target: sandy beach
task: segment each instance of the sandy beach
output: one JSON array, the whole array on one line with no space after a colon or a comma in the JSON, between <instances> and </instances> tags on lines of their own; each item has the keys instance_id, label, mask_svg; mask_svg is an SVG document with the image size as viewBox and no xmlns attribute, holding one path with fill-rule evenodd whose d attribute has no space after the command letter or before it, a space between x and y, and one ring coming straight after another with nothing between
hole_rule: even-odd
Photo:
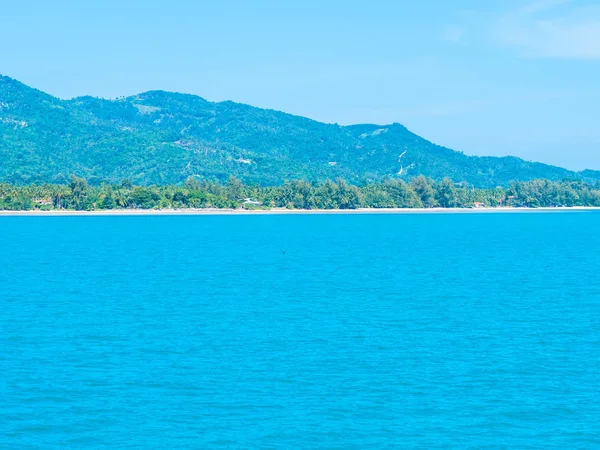
<instances>
[{"instance_id":1,"label":"sandy beach","mask_svg":"<svg viewBox=\"0 0 600 450\"><path fill-rule=\"evenodd\" d=\"M339 210L310 210L274 208L267 210L219 209L124 209L85 211L63 210L42 211L38 210L24 211L0 211L0 216L162 216L185 215L299 215L356 214L476 214L499 213L537 213L587 211L593 211L600 210L600 207L564 207L542 208L525 208L501 207L499 208L366 208Z\"/></svg>"}]
</instances>

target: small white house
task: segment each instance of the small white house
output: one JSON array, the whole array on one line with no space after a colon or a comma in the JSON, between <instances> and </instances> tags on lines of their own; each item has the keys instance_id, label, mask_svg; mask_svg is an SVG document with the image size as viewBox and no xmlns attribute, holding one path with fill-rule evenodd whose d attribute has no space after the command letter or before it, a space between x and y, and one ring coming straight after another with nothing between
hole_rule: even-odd
<instances>
[{"instance_id":1,"label":"small white house","mask_svg":"<svg viewBox=\"0 0 600 450\"><path fill-rule=\"evenodd\" d=\"M243 202L243 205L260 206L262 205L262 203L258 201L255 201L250 198L245 198Z\"/></svg>"}]
</instances>

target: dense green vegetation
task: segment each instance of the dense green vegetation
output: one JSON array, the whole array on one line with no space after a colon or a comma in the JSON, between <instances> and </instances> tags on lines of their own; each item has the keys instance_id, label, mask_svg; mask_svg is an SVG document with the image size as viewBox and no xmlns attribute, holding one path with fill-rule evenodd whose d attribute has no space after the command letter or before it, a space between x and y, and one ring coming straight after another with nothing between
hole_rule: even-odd
<instances>
[{"instance_id":1,"label":"dense green vegetation","mask_svg":"<svg viewBox=\"0 0 600 450\"><path fill-rule=\"evenodd\" d=\"M378 183L385 179L410 180L419 174L440 181L446 176L481 188L501 186L507 187L511 179L524 181L540 178L555 180L570 178L593 183L600 179L600 171L573 172L560 168L510 157L472 157L434 144L414 134L400 124L343 126L322 123L283 113L230 102L213 103L196 96L155 91L112 101L88 97L60 100L9 78L0 76L0 181L21 185L50 183L67 184L71 173L85 177L90 185L117 184L125 177L142 186L183 183L190 176L209 181L224 183L232 175L246 183L267 186L280 185L287 180L302 179L323 184L328 179L344 178L357 186Z\"/></svg>"},{"instance_id":2,"label":"dense green vegetation","mask_svg":"<svg viewBox=\"0 0 600 450\"><path fill-rule=\"evenodd\" d=\"M328 209L454 207L467 208L482 206L489 207L507 206L526 207L600 206L600 182L593 186L579 181L563 181L535 180L528 182L512 182L508 188L476 188L465 183L456 184L446 177L440 183L422 176L413 178L409 183L399 180L391 180L360 186L354 186L341 179L317 184L302 180L288 182L276 187L261 187L257 185L244 185L239 179L231 177L226 184L203 181L191 177L181 186L172 185L158 186L135 186L127 179L116 185L90 186L84 178L71 176L70 183L65 185L48 184L22 186L0 183L0 210L61 210L159 209L178 208L248 208Z\"/></svg>"}]
</instances>

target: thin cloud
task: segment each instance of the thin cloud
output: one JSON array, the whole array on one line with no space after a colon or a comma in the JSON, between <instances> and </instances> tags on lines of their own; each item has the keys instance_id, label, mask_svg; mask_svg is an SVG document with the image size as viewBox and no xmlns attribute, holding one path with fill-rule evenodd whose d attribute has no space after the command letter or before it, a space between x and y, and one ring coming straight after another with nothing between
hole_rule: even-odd
<instances>
[{"instance_id":1,"label":"thin cloud","mask_svg":"<svg viewBox=\"0 0 600 450\"><path fill-rule=\"evenodd\" d=\"M600 7L579 7L571 0L551 0L529 4L502 17L496 25L494 34L496 39L504 45L518 49L522 55L528 57L594 60L600 59Z\"/></svg>"},{"instance_id":2,"label":"thin cloud","mask_svg":"<svg viewBox=\"0 0 600 450\"><path fill-rule=\"evenodd\" d=\"M461 42L466 33L466 31L464 28L457 25L447 25L442 29L441 36L441 40L452 43L457 43Z\"/></svg>"},{"instance_id":3,"label":"thin cloud","mask_svg":"<svg viewBox=\"0 0 600 450\"><path fill-rule=\"evenodd\" d=\"M573 4L574 0L540 0L524 5L517 11L524 14L533 14L551 10L559 6L570 4Z\"/></svg>"}]
</instances>

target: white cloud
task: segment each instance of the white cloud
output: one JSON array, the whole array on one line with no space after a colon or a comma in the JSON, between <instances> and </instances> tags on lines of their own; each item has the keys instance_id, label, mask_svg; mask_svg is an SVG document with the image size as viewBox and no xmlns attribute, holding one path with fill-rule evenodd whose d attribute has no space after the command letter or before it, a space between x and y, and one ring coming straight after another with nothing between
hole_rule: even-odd
<instances>
[{"instance_id":1,"label":"white cloud","mask_svg":"<svg viewBox=\"0 0 600 450\"><path fill-rule=\"evenodd\" d=\"M441 39L447 42L456 43L460 42L463 38L466 32L464 28L456 25L446 25L442 30Z\"/></svg>"},{"instance_id":2,"label":"white cloud","mask_svg":"<svg viewBox=\"0 0 600 450\"><path fill-rule=\"evenodd\" d=\"M596 6L581 7L571 0L549 0L530 4L504 15L496 24L494 28L494 37L503 44L518 49L524 57L559 58L594 60L600 59L600 7Z\"/></svg>"},{"instance_id":3,"label":"white cloud","mask_svg":"<svg viewBox=\"0 0 600 450\"><path fill-rule=\"evenodd\" d=\"M539 0L534 2L527 4L518 9L519 12L526 14L533 14L541 12L550 10L562 5L572 4L575 0Z\"/></svg>"}]
</instances>

